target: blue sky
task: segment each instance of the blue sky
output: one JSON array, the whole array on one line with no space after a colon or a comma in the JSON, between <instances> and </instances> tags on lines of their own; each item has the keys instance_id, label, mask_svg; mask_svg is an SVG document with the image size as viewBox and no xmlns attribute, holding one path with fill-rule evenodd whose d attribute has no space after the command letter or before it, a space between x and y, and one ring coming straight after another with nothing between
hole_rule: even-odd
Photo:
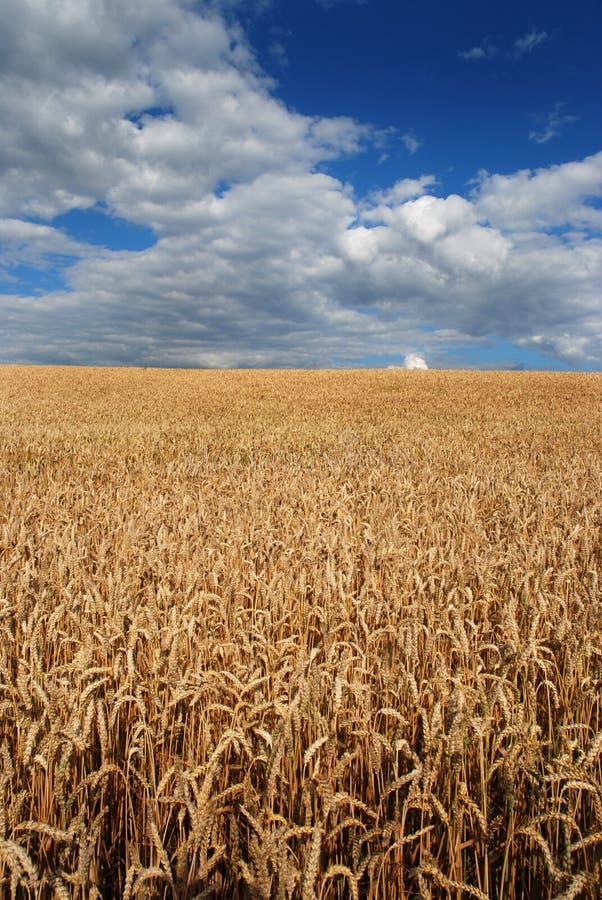
<instances>
[{"instance_id":1,"label":"blue sky","mask_svg":"<svg viewBox=\"0 0 602 900\"><path fill-rule=\"evenodd\" d=\"M600 370L602 348L602 11L598 3L476 2L404 4L390 0L135 0L127 5L114 0L0 0L0 126L0 362L181 366L403 366Z\"/></svg>"}]
</instances>

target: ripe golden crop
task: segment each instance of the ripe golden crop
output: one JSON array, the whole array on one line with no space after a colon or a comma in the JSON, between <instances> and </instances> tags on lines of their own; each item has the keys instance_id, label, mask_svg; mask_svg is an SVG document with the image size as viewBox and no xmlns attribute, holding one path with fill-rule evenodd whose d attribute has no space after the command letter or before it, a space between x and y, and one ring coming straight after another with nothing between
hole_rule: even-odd
<instances>
[{"instance_id":1,"label":"ripe golden crop","mask_svg":"<svg viewBox=\"0 0 602 900\"><path fill-rule=\"evenodd\" d=\"M13 898L113 897L402 900L419 897L598 898L602 849L601 375L593 374L483 373L420 371L247 372L3 367L0 371L0 895Z\"/></svg>"}]
</instances>

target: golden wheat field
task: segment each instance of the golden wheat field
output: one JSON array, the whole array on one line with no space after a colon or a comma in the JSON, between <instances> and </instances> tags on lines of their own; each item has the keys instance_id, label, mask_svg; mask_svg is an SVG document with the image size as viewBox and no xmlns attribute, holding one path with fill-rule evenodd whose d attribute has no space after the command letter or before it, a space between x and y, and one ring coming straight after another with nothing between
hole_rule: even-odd
<instances>
[{"instance_id":1,"label":"golden wheat field","mask_svg":"<svg viewBox=\"0 0 602 900\"><path fill-rule=\"evenodd\" d=\"M602 596L601 591L602 375L575 374L372 371L260 372L4 367L0 369L0 896L8 898L233 898L237 900L409 900L413 898L600 898L602 851Z\"/></svg>"}]
</instances>

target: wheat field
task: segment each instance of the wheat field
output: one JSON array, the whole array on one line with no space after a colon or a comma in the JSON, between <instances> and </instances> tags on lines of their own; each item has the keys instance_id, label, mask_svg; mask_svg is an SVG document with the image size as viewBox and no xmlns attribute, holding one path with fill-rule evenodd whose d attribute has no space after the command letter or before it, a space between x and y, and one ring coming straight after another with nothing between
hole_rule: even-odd
<instances>
[{"instance_id":1,"label":"wheat field","mask_svg":"<svg viewBox=\"0 0 602 900\"><path fill-rule=\"evenodd\" d=\"M602 376L595 374L485 373L380 370L313 372L221 371L4 367L0 369L0 896L8 898L233 898L237 900L409 900L413 898L600 898L602 851L602 595L601 590Z\"/></svg>"}]
</instances>

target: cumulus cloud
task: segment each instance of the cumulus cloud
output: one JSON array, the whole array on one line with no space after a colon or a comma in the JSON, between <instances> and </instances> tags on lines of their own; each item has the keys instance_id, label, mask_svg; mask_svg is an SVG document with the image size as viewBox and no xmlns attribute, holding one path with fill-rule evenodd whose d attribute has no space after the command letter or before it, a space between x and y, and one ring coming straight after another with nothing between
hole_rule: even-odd
<instances>
[{"instance_id":1,"label":"cumulus cloud","mask_svg":"<svg viewBox=\"0 0 602 900\"><path fill-rule=\"evenodd\" d=\"M478 180L478 186L473 195L473 201L480 214L492 224L504 228L520 231L571 226L577 230L586 227L602 229L602 211L599 206L599 200L602 194L602 151L583 160L534 170L525 169L509 175L481 173Z\"/></svg>"},{"instance_id":2,"label":"cumulus cloud","mask_svg":"<svg viewBox=\"0 0 602 900\"><path fill-rule=\"evenodd\" d=\"M415 353L412 353L405 356L403 363L403 367L406 369L413 369L424 370L429 369L425 359L421 356Z\"/></svg>"},{"instance_id":3,"label":"cumulus cloud","mask_svg":"<svg viewBox=\"0 0 602 900\"><path fill-rule=\"evenodd\" d=\"M500 337L578 365L601 362L602 153L560 166L503 175L480 173L471 196L441 195L433 175L401 179L389 187L358 198L349 186L319 170L324 163L380 144L377 131L347 117L329 118L297 114L277 99L241 29L219 13L228 3L193 4L187 0L147 0L124 5L116 0L22 0L0 33L0 236L3 248L0 265L60 266L68 288L31 296L13 291L0 297L2 360L158 365L327 365L416 356L416 346L433 367L445 364L453 347ZM102 203L116 216L153 228L157 243L140 252L100 250L74 241L53 224L57 214Z\"/></svg>"},{"instance_id":4,"label":"cumulus cloud","mask_svg":"<svg viewBox=\"0 0 602 900\"><path fill-rule=\"evenodd\" d=\"M85 208L102 199L115 213L161 230L173 228L176 207L189 222L199 204L219 184L251 179L266 171L305 171L319 161L357 151L370 130L346 117L325 119L293 114L270 94L270 81L263 77L242 34L209 10L200 15L178 0L128 5L127 11L115 0L62 0L60 4L30 0L6 21L0 48L4 50L0 120L8 124L0 150L0 165L12 175L0 184L0 215L23 214L48 218L75 207Z\"/></svg>"},{"instance_id":5,"label":"cumulus cloud","mask_svg":"<svg viewBox=\"0 0 602 900\"><path fill-rule=\"evenodd\" d=\"M86 247L78 242L73 240L58 229L45 225L17 219L6 218L0 220L0 241L5 249L10 248L12 254L21 253L34 256L41 254L58 255L82 255L86 253Z\"/></svg>"},{"instance_id":6,"label":"cumulus cloud","mask_svg":"<svg viewBox=\"0 0 602 900\"><path fill-rule=\"evenodd\" d=\"M434 189L437 183L434 175L424 175L417 179L404 178L395 183L392 187L385 190L373 192L369 197L370 202L366 209L371 209L375 206L383 205L392 205L402 203L407 200L416 198L428 192L429 189Z\"/></svg>"},{"instance_id":7,"label":"cumulus cloud","mask_svg":"<svg viewBox=\"0 0 602 900\"><path fill-rule=\"evenodd\" d=\"M38 224L13 218L0 219L0 278L9 283L18 281L15 274L21 266L40 271L61 270L73 264L75 260L99 255L103 252L72 239L61 231L48 225Z\"/></svg>"}]
</instances>

